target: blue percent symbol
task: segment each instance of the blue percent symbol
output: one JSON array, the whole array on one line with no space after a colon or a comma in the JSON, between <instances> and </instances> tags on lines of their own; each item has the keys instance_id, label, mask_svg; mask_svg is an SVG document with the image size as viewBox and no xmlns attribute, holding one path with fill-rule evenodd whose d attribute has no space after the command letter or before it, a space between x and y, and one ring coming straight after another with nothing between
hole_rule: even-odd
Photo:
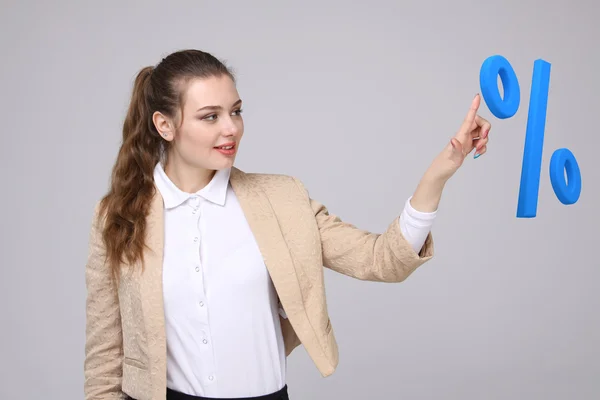
<instances>
[{"instance_id":1,"label":"blue percent symbol","mask_svg":"<svg viewBox=\"0 0 600 400\"><path fill-rule=\"evenodd\" d=\"M523 156L517 211L517 218L532 218L536 216L539 192L539 188L549 88L551 64L542 59L537 59L534 63L527 123ZM483 62L480 72L480 85L483 97L492 114L501 120L514 116L518 110L520 103L520 91L518 79L511 65L507 59L499 55L489 57ZM580 196L582 183L580 170L576 158L568 148L561 148L553 152L550 162L549 169L550 179L554 192L561 203L568 205L576 203ZM504 97L500 95L498 84L498 75L501 79Z\"/></svg>"}]
</instances>

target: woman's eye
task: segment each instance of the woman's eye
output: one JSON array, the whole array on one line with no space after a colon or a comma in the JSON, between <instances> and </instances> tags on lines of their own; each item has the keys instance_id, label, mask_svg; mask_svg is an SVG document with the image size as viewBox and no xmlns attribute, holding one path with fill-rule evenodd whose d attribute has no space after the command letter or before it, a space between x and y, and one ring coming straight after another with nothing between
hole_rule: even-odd
<instances>
[{"instance_id":1,"label":"woman's eye","mask_svg":"<svg viewBox=\"0 0 600 400\"><path fill-rule=\"evenodd\" d=\"M218 117L218 115L216 114L211 114L202 118L202 120L211 121L215 121ZM237 116L241 115L243 111L242 109L238 109L232 113L232 115Z\"/></svg>"}]
</instances>

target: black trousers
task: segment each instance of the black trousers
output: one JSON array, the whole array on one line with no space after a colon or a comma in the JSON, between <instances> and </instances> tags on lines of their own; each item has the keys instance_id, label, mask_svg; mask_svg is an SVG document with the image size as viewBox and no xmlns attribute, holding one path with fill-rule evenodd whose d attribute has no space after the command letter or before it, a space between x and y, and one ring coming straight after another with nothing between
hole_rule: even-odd
<instances>
[{"instance_id":1,"label":"black trousers","mask_svg":"<svg viewBox=\"0 0 600 400\"><path fill-rule=\"evenodd\" d=\"M286 384L282 389L274 393L261 396L254 397L232 398L228 398L231 400L289 400L287 388ZM209 397L195 396L190 395L183 393L178 392L174 390L167 388L166 400L224 400L226 399L221 399ZM129 397L127 398L131 400L136 400L130 397Z\"/></svg>"}]
</instances>

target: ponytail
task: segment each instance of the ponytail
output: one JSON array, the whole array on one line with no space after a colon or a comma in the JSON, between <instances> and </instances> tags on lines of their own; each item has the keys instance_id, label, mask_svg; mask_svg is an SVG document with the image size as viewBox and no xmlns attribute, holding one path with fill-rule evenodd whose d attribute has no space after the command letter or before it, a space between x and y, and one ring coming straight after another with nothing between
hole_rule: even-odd
<instances>
[{"instance_id":1,"label":"ponytail","mask_svg":"<svg viewBox=\"0 0 600 400\"><path fill-rule=\"evenodd\" d=\"M123 125L121 146L112 173L110 191L102 198L100 206L100 215L106 216L102 234L106 247L107 261L115 279L119 276L121 263L125 262L132 266L137 260L142 260L146 227L146 219L154 192L153 170L160 157L163 144L152 122L152 113L149 103L153 67L145 67L138 74L135 80L130 103Z\"/></svg>"}]
</instances>

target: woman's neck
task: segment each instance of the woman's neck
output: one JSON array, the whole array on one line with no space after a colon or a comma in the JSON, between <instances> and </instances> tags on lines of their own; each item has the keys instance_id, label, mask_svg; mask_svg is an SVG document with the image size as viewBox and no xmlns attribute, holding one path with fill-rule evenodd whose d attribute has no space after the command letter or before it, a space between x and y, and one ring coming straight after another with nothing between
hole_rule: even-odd
<instances>
[{"instance_id":1,"label":"woman's neck","mask_svg":"<svg viewBox=\"0 0 600 400\"><path fill-rule=\"evenodd\" d=\"M173 160L169 160L164 167L166 174L173 183L181 190L187 193L194 193L205 187L212 179L216 171L203 168L199 168L191 166L182 162L178 162Z\"/></svg>"}]
</instances>

